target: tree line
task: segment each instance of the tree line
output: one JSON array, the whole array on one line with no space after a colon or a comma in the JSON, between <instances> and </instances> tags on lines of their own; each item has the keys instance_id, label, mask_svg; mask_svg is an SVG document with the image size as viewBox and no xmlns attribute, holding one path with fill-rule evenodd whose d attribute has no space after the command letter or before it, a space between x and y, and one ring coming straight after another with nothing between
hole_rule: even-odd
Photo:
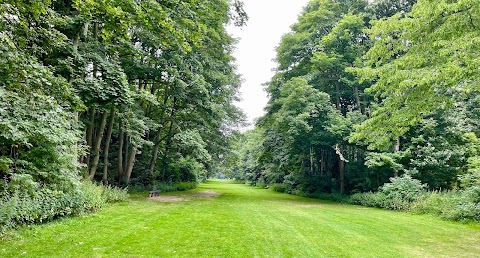
<instances>
[{"instance_id":1,"label":"tree line","mask_svg":"<svg viewBox=\"0 0 480 258\"><path fill-rule=\"evenodd\" d=\"M381 190L393 178L404 178L432 190L458 189L480 185L479 115L480 2L476 0L435 1L427 0L407 0L403 1L385 0L370 1L360 0L311 0L289 32L285 34L277 48L276 73L266 87L269 97L265 115L259 118L254 129L238 136L232 143L234 147L225 162L229 176L256 184L279 184L283 191L308 195L326 193L355 193ZM476 202L480 201L479 191L476 187Z\"/></svg>"},{"instance_id":2,"label":"tree line","mask_svg":"<svg viewBox=\"0 0 480 258\"><path fill-rule=\"evenodd\" d=\"M186 1L172 0L101 0L47 0L35 1L7 0L0 3L0 195L6 203L16 194L31 191L30 197L43 189L58 191L59 195L77 191L82 178L113 185L151 186L157 182L196 182L212 174L237 122L243 119L243 115L232 103L236 100L240 79L235 69L232 51L235 41L224 29L227 24L244 25L247 19L242 2L235 0L190 0Z\"/></svg>"}]
</instances>

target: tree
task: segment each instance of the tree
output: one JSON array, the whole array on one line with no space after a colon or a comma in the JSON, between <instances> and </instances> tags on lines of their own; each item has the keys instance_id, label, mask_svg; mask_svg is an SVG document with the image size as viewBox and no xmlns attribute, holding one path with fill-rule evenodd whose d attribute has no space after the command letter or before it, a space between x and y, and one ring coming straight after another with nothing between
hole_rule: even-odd
<instances>
[{"instance_id":1,"label":"tree","mask_svg":"<svg viewBox=\"0 0 480 258\"><path fill-rule=\"evenodd\" d=\"M373 22L373 27L367 31L375 43L365 56L365 67L349 70L360 76L362 81L373 81L374 83L367 91L376 95L380 103L373 113L372 117L357 127L357 132L352 135L351 141L368 143L370 149L385 149L392 145L395 139L403 135L412 127L422 122L424 117L430 115L440 108L452 105L452 97L455 92L469 91L478 89L479 55L478 57L480 35L478 30L480 13L480 8L477 0L453 1L433 1L423 0L414 5L411 12L404 15L397 14L387 19Z\"/></svg>"}]
</instances>

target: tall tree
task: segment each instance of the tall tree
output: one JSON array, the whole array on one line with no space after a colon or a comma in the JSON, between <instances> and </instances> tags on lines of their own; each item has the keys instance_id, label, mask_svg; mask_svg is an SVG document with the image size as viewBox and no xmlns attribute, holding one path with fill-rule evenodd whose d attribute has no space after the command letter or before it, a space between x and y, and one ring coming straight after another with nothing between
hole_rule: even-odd
<instances>
[{"instance_id":1,"label":"tall tree","mask_svg":"<svg viewBox=\"0 0 480 258\"><path fill-rule=\"evenodd\" d=\"M357 128L357 132L353 134L352 141L362 141L368 143L370 149L384 149L390 147L398 137L403 135L412 127L423 121L424 117L452 103L451 98L454 91L469 91L473 89L478 89L479 58L477 54L479 50L480 33L478 29L480 16L480 8L477 0L453 1L419 1L407 15L397 14L385 20L375 21L373 27L367 31L375 42L374 46L365 55L366 62L364 68L352 69L362 80L374 81L374 85L367 90L375 95L381 102L370 118Z\"/></svg>"}]
</instances>

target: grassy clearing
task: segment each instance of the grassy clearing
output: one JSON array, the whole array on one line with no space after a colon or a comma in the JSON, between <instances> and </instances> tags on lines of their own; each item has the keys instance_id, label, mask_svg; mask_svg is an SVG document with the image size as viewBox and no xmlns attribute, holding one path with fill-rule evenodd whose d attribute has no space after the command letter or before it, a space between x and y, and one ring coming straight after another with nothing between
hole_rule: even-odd
<instances>
[{"instance_id":1,"label":"grassy clearing","mask_svg":"<svg viewBox=\"0 0 480 258\"><path fill-rule=\"evenodd\" d=\"M6 237L0 244L0 257L420 257L477 257L480 252L480 224L465 225L441 220L423 215L416 215L357 206L337 204L278 193L268 190L220 181L211 181L188 193L169 193L170 198L155 200L147 199L146 194L132 196L130 201L112 205L91 216L63 220L49 224L22 229Z\"/></svg>"}]
</instances>

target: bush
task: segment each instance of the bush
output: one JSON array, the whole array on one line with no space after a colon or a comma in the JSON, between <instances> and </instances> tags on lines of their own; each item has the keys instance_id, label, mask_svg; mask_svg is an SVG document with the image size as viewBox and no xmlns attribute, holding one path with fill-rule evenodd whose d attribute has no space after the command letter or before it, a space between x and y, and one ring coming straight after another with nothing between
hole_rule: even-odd
<instances>
[{"instance_id":1,"label":"bush","mask_svg":"<svg viewBox=\"0 0 480 258\"><path fill-rule=\"evenodd\" d=\"M445 220L460 221L464 222L473 221L480 222L480 186L471 186L467 188L459 190L454 190L442 192L438 191L426 192L426 186L418 180L412 178L408 175L391 179L391 183L388 183L381 187L378 192L357 193L349 196L333 193L311 193L295 190L293 194L301 196L321 199L344 203L395 210L406 211L435 215ZM279 189L284 189L282 185L278 185ZM278 186L274 185L273 190Z\"/></svg>"},{"instance_id":2,"label":"bush","mask_svg":"<svg viewBox=\"0 0 480 258\"><path fill-rule=\"evenodd\" d=\"M352 195L348 202L354 204L359 204L372 207L378 207L387 209L407 211L411 209L413 203L425 192L426 184L422 184L419 180L412 178L409 174L405 174L400 177L390 178L391 183L387 183L382 186L377 193L361 193Z\"/></svg>"},{"instance_id":3,"label":"bush","mask_svg":"<svg viewBox=\"0 0 480 258\"><path fill-rule=\"evenodd\" d=\"M480 187L473 187L462 190L455 190L444 192L435 191L426 193L413 205L412 210L418 213L433 214L446 220L461 221L473 221L480 222Z\"/></svg>"},{"instance_id":4,"label":"bush","mask_svg":"<svg viewBox=\"0 0 480 258\"><path fill-rule=\"evenodd\" d=\"M269 185L265 183L257 183L256 186L260 188L268 189L269 187Z\"/></svg>"},{"instance_id":5,"label":"bush","mask_svg":"<svg viewBox=\"0 0 480 258\"><path fill-rule=\"evenodd\" d=\"M159 191L162 192L166 192L185 191L197 188L198 186L198 182L182 182L170 183L163 182L155 184L155 188Z\"/></svg>"},{"instance_id":6,"label":"bush","mask_svg":"<svg viewBox=\"0 0 480 258\"><path fill-rule=\"evenodd\" d=\"M125 201L129 198L129 196L127 188L121 189L123 188L121 188L108 185L103 187L102 198L106 201L104 202L111 203Z\"/></svg>"},{"instance_id":7,"label":"bush","mask_svg":"<svg viewBox=\"0 0 480 258\"><path fill-rule=\"evenodd\" d=\"M371 207L383 208L383 205L386 198L386 194L379 192L376 193L370 192L366 193L357 193L350 196L348 201L350 204L361 205Z\"/></svg>"},{"instance_id":8,"label":"bush","mask_svg":"<svg viewBox=\"0 0 480 258\"><path fill-rule=\"evenodd\" d=\"M272 190L276 192L285 193L286 190L283 184L273 184L271 187Z\"/></svg>"},{"instance_id":9,"label":"bush","mask_svg":"<svg viewBox=\"0 0 480 258\"><path fill-rule=\"evenodd\" d=\"M29 192L19 191L15 191L11 193L5 193L0 200L0 234L10 228L25 224L39 223L52 220L64 216L86 214L97 210L103 206L106 202L122 201L129 197L126 191L117 188L100 186L89 181L85 181L72 186L71 190L67 191L57 190L39 186Z\"/></svg>"},{"instance_id":10,"label":"bush","mask_svg":"<svg viewBox=\"0 0 480 258\"><path fill-rule=\"evenodd\" d=\"M386 199L394 201L399 200L409 202L413 202L419 197L421 193L425 192L426 184L422 184L419 180L412 178L409 174L405 174L400 177L390 178L391 183L387 183L382 186L379 190L386 195Z\"/></svg>"},{"instance_id":11,"label":"bush","mask_svg":"<svg viewBox=\"0 0 480 258\"><path fill-rule=\"evenodd\" d=\"M179 182L174 184L175 191L184 191L192 189L195 189L198 185L198 183L196 182Z\"/></svg>"}]
</instances>

